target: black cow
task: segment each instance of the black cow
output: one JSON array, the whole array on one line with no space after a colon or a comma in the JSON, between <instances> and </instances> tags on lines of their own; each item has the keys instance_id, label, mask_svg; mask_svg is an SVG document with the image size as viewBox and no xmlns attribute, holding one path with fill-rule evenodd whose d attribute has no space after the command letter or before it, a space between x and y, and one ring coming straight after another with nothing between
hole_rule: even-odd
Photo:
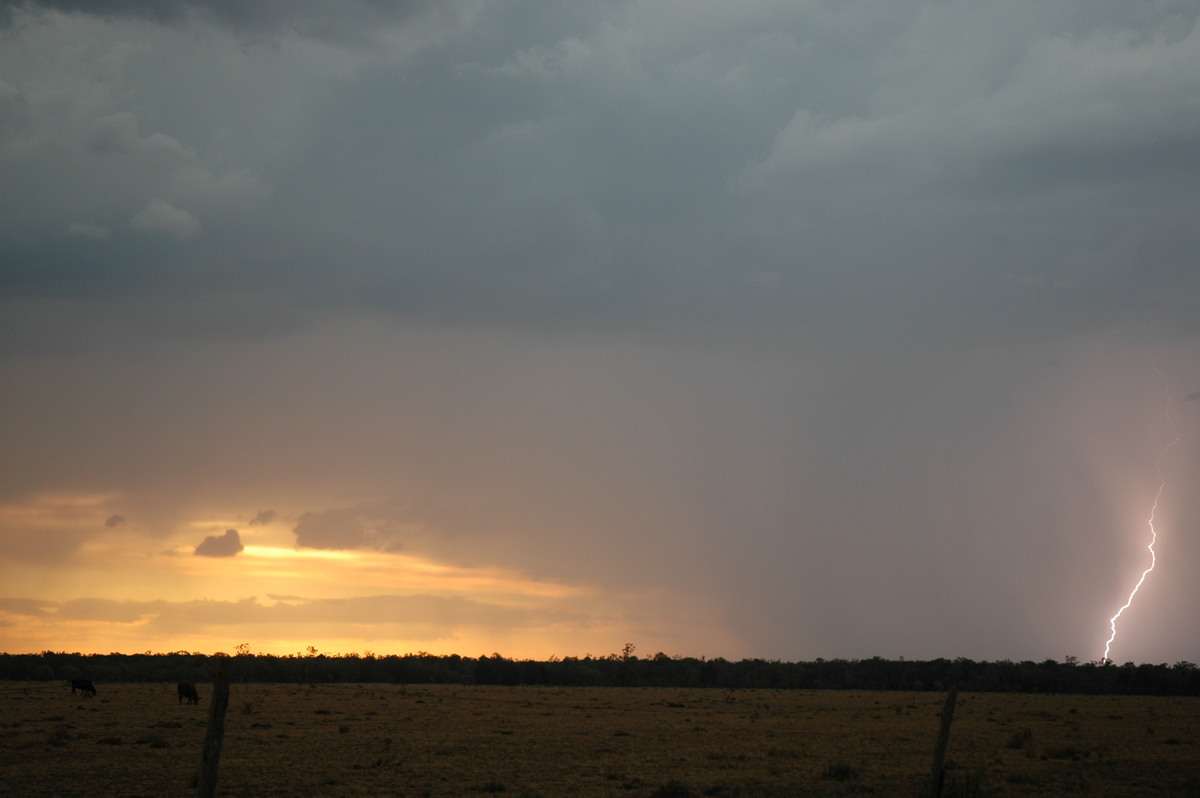
<instances>
[{"instance_id":1,"label":"black cow","mask_svg":"<svg viewBox=\"0 0 1200 798\"><path fill-rule=\"evenodd\" d=\"M79 678L71 679L72 696L78 692L84 696L96 696L96 689L91 680Z\"/></svg>"},{"instance_id":2,"label":"black cow","mask_svg":"<svg viewBox=\"0 0 1200 798\"><path fill-rule=\"evenodd\" d=\"M190 705L198 705L199 697L194 683L178 683L177 688L177 692L179 703L182 703L186 699Z\"/></svg>"}]
</instances>

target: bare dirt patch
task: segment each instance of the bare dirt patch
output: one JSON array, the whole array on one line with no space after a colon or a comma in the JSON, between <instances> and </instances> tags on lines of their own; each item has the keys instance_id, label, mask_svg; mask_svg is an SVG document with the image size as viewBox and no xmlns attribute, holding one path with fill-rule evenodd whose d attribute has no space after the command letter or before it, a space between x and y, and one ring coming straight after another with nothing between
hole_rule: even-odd
<instances>
[{"instance_id":1,"label":"bare dirt patch","mask_svg":"<svg viewBox=\"0 0 1200 798\"><path fill-rule=\"evenodd\" d=\"M526 796L663 796L922 795L929 770L944 696L937 693L693 689L233 684L231 689L220 775L221 796L441 796L483 794ZM947 785L963 795L1200 795L1200 699L967 693L959 696L947 757ZM102 684L96 697L72 697L65 683L0 682L0 795L188 796L199 761L212 686L200 684L201 706L178 705L174 684Z\"/></svg>"}]
</instances>

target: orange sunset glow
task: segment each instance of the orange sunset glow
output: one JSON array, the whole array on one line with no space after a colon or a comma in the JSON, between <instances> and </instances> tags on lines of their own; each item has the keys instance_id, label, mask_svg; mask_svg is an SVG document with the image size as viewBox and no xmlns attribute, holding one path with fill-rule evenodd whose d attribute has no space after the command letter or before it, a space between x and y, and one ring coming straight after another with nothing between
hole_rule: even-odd
<instances>
[{"instance_id":1,"label":"orange sunset glow","mask_svg":"<svg viewBox=\"0 0 1200 798\"><path fill-rule=\"evenodd\" d=\"M626 595L601 596L596 587L535 579L503 568L448 565L401 551L306 549L280 544L290 536L283 519L251 525L243 535L228 527L220 534L203 534L232 524L231 520L182 522L178 532L156 539L157 550L135 553L130 520L110 525L106 534L91 534L69 563L33 564L7 575L9 590L50 594L55 599L4 610L5 638L14 650L68 650L94 654L115 651L230 651L244 642L255 652L290 655L312 647L327 653L489 652L519 649L524 657L547 657L592 650L606 653L610 642L635 633L639 606L666 598L631 589ZM50 529L102 527L115 497L108 495L41 495L29 505L0 507L0 520L7 528ZM204 541L223 541L235 537L242 548L215 556L200 555Z\"/></svg>"}]
</instances>

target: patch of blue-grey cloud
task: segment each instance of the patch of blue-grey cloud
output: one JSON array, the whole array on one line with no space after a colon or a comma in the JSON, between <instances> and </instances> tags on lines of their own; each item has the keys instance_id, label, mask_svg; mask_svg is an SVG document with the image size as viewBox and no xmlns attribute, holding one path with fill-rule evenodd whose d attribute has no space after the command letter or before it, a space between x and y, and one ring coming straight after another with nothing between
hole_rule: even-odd
<instances>
[{"instance_id":1,"label":"patch of blue-grey cloud","mask_svg":"<svg viewBox=\"0 0 1200 798\"><path fill-rule=\"evenodd\" d=\"M263 2L249 4L222 0L88 0L11 0L0 7L0 25L11 25L25 14L53 13L89 16L104 20L139 20L167 26L182 26L190 24L212 24L247 37L273 36L281 33L355 44L369 43L374 30L396 24L429 5L421 0L352 0L334 5L317 2Z\"/></svg>"},{"instance_id":2,"label":"patch of blue-grey cloud","mask_svg":"<svg viewBox=\"0 0 1200 798\"><path fill-rule=\"evenodd\" d=\"M933 3L763 4L744 9L616 2L589 12L538 10L486 3L437 14L418 4L353 4L338 11L339 26L394 32L392 48L314 36L327 14L314 5L271 5L250 13L219 3L24 3L9 8L3 108L15 119L0 168L11 186L1 235L15 258L4 279L10 304L52 293L85 306L99 292L130 303L120 330L197 335L187 305L228 323L211 326L232 335L276 333L348 307L474 323L577 325L783 323L853 336L855 314L922 332L1070 328L1153 316L1191 327L1181 295L1197 290L1193 271L1175 265L1195 247L1195 199L1197 111L1176 99L1197 91L1195 12L1184 3L1132 8L1108 2L1082 11L1070 3L945 6ZM21 67L65 29L94 34L94 43L40 75ZM204 51L227 54L210 84L189 75ZM82 69L96 74L86 94L53 84L54 75ZM412 47L403 42L406 25L437 25L438 36ZM261 314L251 323L230 295L260 296ZM143 294L179 313L138 311ZM238 42L234 31L258 30L266 41Z\"/></svg>"}]
</instances>

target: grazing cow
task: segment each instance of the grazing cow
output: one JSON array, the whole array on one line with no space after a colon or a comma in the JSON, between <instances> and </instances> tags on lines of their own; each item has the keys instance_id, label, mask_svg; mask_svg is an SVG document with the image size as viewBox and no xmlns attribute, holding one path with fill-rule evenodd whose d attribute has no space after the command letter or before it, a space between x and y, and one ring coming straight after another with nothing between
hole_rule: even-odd
<instances>
[{"instance_id":1,"label":"grazing cow","mask_svg":"<svg viewBox=\"0 0 1200 798\"><path fill-rule=\"evenodd\" d=\"M199 697L194 683L178 683L177 688L177 693L180 704L186 699L190 705L198 705Z\"/></svg>"},{"instance_id":2,"label":"grazing cow","mask_svg":"<svg viewBox=\"0 0 1200 798\"><path fill-rule=\"evenodd\" d=\"M96 696L96 689L91 680L80 678L71 679L71 691L73 696L78 692L84 696Z\"/></svg>"}]
</instances>

